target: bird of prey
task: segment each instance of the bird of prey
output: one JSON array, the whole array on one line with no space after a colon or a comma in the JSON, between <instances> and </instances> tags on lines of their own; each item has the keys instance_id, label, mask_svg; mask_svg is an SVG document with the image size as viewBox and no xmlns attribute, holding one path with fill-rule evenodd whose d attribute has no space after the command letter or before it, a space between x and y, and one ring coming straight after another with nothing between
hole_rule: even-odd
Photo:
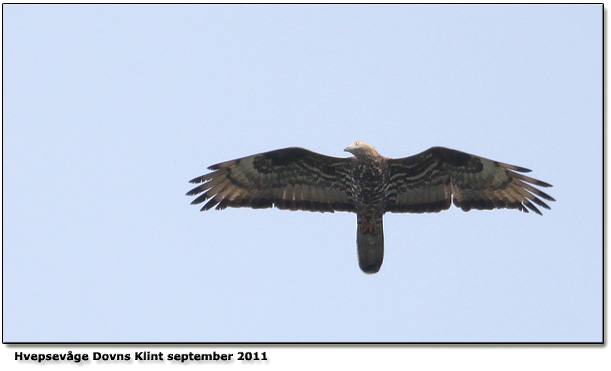
<instances>
[{"instance_id":1,"label":"bird of prey","mask_svg":"<svg viewBox=\"0 0 611 371\"><path fill-rule=\"evenodd\" d=\"M395 159L383 157L368 143L358 141L343 150L351 153L354 157L342 158L323 155L302 148L294 147L270 151L209 166L210 173L194 178L190 183L202 183L188 192L188 196L198 195L191 204L204 204L200 211L230 207L271 208L325 212L344 211L357 213L357 249L360 269L369 275L378 272L382 264L384 251L383 230L383 216L386 212L405 213L437 212L448 209L452 203L463 210L505 208L541 214L536 205L548 209L548 205L539 198L555 202L552 197L533 186L548 187L552 185L521 174L531 170L442 147L434 147L413 156Z\"/></svg>"}]
</instances>

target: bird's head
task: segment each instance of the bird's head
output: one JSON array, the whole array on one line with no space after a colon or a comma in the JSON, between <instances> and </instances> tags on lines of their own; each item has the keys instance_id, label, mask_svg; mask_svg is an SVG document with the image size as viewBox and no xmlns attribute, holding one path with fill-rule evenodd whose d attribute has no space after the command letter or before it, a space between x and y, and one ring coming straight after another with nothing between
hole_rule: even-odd
<instances>
[{"instance_id":1,"label":"bird's head","mask_svg":"<svg viewBox=\"0 0 611 371\"><path fill-rule=\"evenodd\" d=\"M378 152L377 152L373 146L368 143L361 141L356 141L349 146L344 149L344 151L352 153L355 157L366 156L379 156Z\"/></svg>"}]
</instances>

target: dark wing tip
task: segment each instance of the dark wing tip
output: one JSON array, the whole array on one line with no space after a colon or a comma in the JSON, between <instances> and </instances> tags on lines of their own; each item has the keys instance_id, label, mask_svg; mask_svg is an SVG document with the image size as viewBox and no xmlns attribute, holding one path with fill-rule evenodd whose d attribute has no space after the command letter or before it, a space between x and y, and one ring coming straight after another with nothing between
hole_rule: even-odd
<instances>
[{"instance_id":1,"label":"dark wing tip","mask_svg":"<svg viewBox=\"0 0 611 371\"><path fill-rule=\"evenodd\" d=\"M513 170L524 173L528 173L533 171L532 170L527 168L517 166L513 166Z\"/></svg>"},{"instance_id":2,"label":"dark wing tip","mask_svg":"<svg viewBox=\"0 0 611 371\"><path fill-rule=\"evenodd\" d=\"M540 190L536 189L537 190L528 190L532 193L545 199L545 200L552 201L556 201L555 199L546 193Z\"/></svg>"},{"instance_id":3,"label":"dark wing tip","mask_svg":"<svg viewBox=\"0 0 611 371\"><path fill-rule=\"evenodd\" d=\"M209 174L206 174L189 180L189 183L195 183L193 184L200 183L201 183L209 179Z\"/></svg>"},{"instance_id":4,"label":"dark wing tip","mask_svg":"<svg viewBox=\"0 0 611 371\"><path fill-rule=\"evenodd\" d=\"M532 172L532 170L527 168L521 167L514 165L509 164L495 161L496 164L503 168L519 172L523 173L527 173Z\"/></svg>"},{"instance_id":5,"label":"dark wing tip","mask_svg":"<svg viewBox=\"0 0 611 371\"><path fill-rule=\"evenodd\" d=\"M531 200L540 206L546 209L551 209L547 204L538 198L537 197L533 197Z\"/></svg>"},{"instance_id":6,"label":"dark wing tip","mask_svg":"<svg viewBox=\"0 0 611 371\"><path fill-rule=\"evenodd\" d=\"M207 194L209 193L207 192L205 193L204 193L192 201L191 204L192 205L200 204L209 198L211 197Z\"/></svg>"},{"instance_id":7,"label":"dark wing tip","mask_svg":"<svg viewBox=\"0 0 611 371\"><path fill-rule=\"evenodd\" d=\"M212 208L220 202L215 199L216 198L212 198L199 210L202 211L206 211ZM203 201L205 200L201 200L200 203Z\"/></svg>"},{"instance_id":8,"label":"dark wing tip","mask_svg":"<svg viewBox=\"0 0 611 371\"><path fill-rule=\"evenodd\" d=\"M551 184L535 179L525 177L523 179L530 183L540 187L544 187L546 188L553 187Z\"/></svg>"},{"instance_id":9,"label":"dark wing tip","mask_svg":"<svg viewBox=\"0 0 611 371\"><path fill-rule=\"evenodd\" d=\"M546 182L541 181L528 176L516 173L509 171L509 175L522 181L536 185L542 187L552 187L552 185Z\"/></svg>"},{"instance_id":10,"label":"dark wing tip","mask_svg":"<svg viewBox=\"0 0 611 371\"><path fill-rule=\"evenodd\" d=\"M535 206L528 200L524 200L523 202L525 206L529 209L533 211L539 215L543 215L542 214L539 209Z\"/></svg>"},{"instance_id":11,"label":"dark wing tip","mask_svg":"<svg viewBox=\"0 0 611 371\"><path fill-rule=\"evenodd\" d=\"M192 189L185 194L187 196L193 196L199 193L198 191L197 191L199 187L195 187L197 188Z\"/></svg>"},{"instance_id":12,"label":"dark wing tip","mask_svg":"<svg viewBox=\"0 0 611 371\"><path fill-rule=\"evenodd\" d=\"M188 196L193 196L203 192L210 188L209 183L204 183L192 189L185 194Z\"/></svg>"}]
</instances>

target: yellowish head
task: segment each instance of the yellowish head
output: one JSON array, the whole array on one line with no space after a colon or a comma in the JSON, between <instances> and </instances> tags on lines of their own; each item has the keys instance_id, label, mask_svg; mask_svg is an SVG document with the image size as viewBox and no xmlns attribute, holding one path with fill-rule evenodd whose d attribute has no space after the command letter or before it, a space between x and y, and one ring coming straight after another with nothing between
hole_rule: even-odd
<instances>
[{"instance_id":1,"label":"yellowish head","mask_svg":"<svg viewBox=\"0 0 611 371\"><path fill-rule=\"evenodd\" d=\"M368 143L361 141L356 141L349 146L344 149L344 151L349 152L356 156L364 155L377 156L378 154L374 147Z\"/></svg>"}]
</instances>

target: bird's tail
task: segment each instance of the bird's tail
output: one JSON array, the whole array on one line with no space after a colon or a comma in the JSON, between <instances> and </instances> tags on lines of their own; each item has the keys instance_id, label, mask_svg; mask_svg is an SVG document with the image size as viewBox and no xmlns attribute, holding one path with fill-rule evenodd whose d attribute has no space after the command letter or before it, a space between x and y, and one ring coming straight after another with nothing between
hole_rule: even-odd
<instances>
[{"instance_id":1,"label":"bird's tail","mask_svg":"<svg viewBox=\"0 0 611 371\"><path fill-rule=\"evenodd\" d=\"M357 236L357 246L359 261L359 265L362 271L368 274L373 274L379 271L383 261L384 249L383 226L383 221L382 216L357 215L357 222L358 227Z\"/></svg>"}]
</instances>

